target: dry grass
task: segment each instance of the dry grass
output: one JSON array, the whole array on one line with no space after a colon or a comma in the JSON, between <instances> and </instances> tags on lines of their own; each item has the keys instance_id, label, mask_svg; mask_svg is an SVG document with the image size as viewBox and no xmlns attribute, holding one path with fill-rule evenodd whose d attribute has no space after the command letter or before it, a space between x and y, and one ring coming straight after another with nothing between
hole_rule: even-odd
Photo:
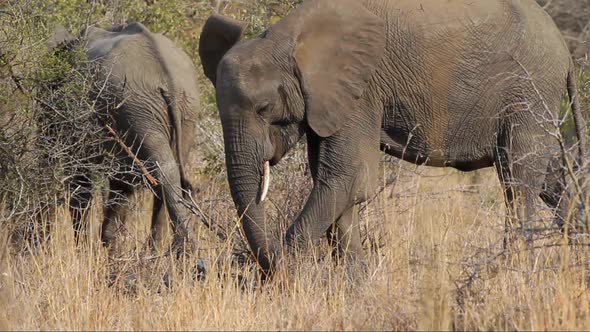
<instances>
[{"instance_id":1,"label":"dry grass","mask_svg":"<svg viewBox=\"0 0 590 332\"><path fill-rule=\"evenodd\" d=\"M91 232L89 244L79 249L75 247L68 218L62 209L57 212L50 242L32 253L25 251L16 252L7 240L9 229L0 229L0 330L25 329L143 330L196 329L322 329L437 329L480 330L499 329L536 330L590 330L590 253L587 247L547 246L561 243L558 236L536 242L538 249L517 252L507 257L496 256L501 246L504 207L497 180L492 169L466 175L449 169L418 168L402 163L396 171L400 180L393 186L385 188L374 201L363 210L363 221L368 231L366 246L371 248L369 267L366 275L352 273L328 260L303 260L289 273L282 271L273 282L261 288L254 287L252 269L232 264L227 258L211 264L213 258L228 252L231 245L219 243L213 234L198 226L201 250L198 257L209 257L207 278L203 281L195 280L183 265L165 260L145 261L144 240L147 234L150 206L143 198L125 237L123 255L108 260L105 250L99 246L95 231ZM200 201L205 209L219 220L232 221L234 212L228 199L224 183L216 184L201 178ZM96 227L102 215L96 203L89 216L90 223ZM285 185L278 183L274 189L280 204L287 198ZM172 286L165 286L163 275L171 276ZM305 186L302 170L295 182ZM285 208L288 213L299 208L294 204Z\"/></svg>"}]
</instances>

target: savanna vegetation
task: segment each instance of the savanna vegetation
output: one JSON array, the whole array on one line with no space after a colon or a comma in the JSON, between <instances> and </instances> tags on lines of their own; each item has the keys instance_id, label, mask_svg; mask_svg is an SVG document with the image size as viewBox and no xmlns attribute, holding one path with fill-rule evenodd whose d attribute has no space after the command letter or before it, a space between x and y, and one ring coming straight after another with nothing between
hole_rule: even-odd
<instances>
[{"instance_id":1,"label":"savanna vegetation","mask_svg":"<svg viewBox=\"0 0 590 332\"><path fill-rule=\"evenodd\" d=\"M255 265L247 251L226 182L222 138L213 89L200 70L198 48L200 29L212 11L249 22L247 36L258 34L298 4L298 0L7 0L0 2L0 330L229 329L287 329L520 330L590 330L590 240L587 235L563 236L542 211L534 244L520 248L508 256L501 255L506 210L498 180L493 169L469 173L417 166L383 157L380 187L361 211L363 243L370 256L366 274L358 278L343 265L332 263L326 243L313 259L301 260L294 268L282 270L267 285L259 285ZM89 74L76 65L85 60L82 52L56 52L51 38L58 25L76 34L89 24L108 25L140 20L152 31L164 33L186 51L199 69L202 107L198 125L198 151L191 158L189 173L195 187L193 224L199 249L192 261L153 255L147 246L151 194L136 194L133 218L126 224L118 254L110 257L99 241L99 226L102 220L101 195L105 186L95 185L96 199L86 217L86 241L76 246L66 202L65 183L81 167L92 167L97 174L112 172L110 163L94 164L93 159L108 133L95 118L92 102L87 99ZM590 41L590 3L577 0L539 0L560 26L576 59L580 100L586 121L590 121L590 62L585 52ZM298 147L273 169L272 195L266 210L282 232L300 210L311 185L304 150ZM563 130L566 134L572 125L566 121Z\"/></svg>"}]
</instances>

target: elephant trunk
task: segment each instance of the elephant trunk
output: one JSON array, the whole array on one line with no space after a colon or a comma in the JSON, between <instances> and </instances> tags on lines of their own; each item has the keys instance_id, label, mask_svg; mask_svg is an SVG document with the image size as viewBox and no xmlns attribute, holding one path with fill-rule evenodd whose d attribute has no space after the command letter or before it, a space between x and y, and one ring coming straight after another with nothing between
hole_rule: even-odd
<instances>
[{"instance_id":1,"label":"elephant trunk","mask_svg":"<svg viewBox=\"0 0 590 332\"><path fill-rule=\"evenodd\" d=\"M256 143L249 144L243 141L237 142L229 137L226 141L226 164L230 189L244 232L252 252L263 271L265 276L272 272L276 250L275 242L270 235L270 228L265 217L262 201L268 189L268 162L263 161L254 150L247 147L255 147Z\"/></svg>"}]
</instances>

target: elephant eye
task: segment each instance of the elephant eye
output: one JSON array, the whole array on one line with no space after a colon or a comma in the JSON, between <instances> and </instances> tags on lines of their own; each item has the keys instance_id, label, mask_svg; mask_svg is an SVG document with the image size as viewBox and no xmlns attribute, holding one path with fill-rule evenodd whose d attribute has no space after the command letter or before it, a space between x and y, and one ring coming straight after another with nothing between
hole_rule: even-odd
<instances>
[{"instance_id":1,"label":"elephant eye","mask_svg":"<svg viewBox=\"0 0 590 332\"><path fill-rule=\"evenodd\" d=\"M268 103L270 102L266 102L257 107L257 111L256 111L258 115L264 117L274 108L274 104Z\"/></svg>"}]
</instances>

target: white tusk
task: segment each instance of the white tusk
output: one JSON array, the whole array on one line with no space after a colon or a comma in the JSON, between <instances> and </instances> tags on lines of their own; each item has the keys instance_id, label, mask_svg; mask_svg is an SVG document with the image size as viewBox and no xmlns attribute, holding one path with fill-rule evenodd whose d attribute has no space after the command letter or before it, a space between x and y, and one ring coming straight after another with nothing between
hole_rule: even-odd
<instances>
[{"instance_id":1,"label":"white tusk","mask_svg":"<svg viewBox=\"0 0 590 332\"><path fill-rule=\"evenodd\" d=\"M262 192L260 198L260 202L263 202L266 198L268 191L270 183L270 166L269 161L266 161L264 165L264 172L263 177Z\"/></svg>"}]
</instances>

